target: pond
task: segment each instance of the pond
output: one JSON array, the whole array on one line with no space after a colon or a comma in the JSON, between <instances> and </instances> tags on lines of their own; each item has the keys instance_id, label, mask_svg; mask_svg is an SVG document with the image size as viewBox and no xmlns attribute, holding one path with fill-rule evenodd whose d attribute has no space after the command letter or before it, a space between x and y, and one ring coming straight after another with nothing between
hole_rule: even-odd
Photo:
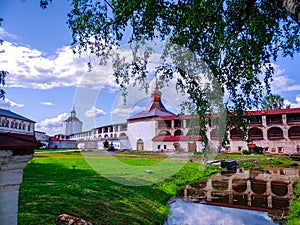
<instances>
[{"instance_id":1,"label":"pond","mask_svg":"<svg viewBox=\"0 0 300 225\"><path fill-rule=\"evenodd\" d=\"M251 169L238 168L236 172L227 172L214 175L208 178L187 186L179 191L177 196L171 201L170 205L171 213L164 225L195 225L193 224L202 225L225 225L245 224L258 225L285 224L283 217L288 214L288 208L294 197L293 188L299 177L299 168L249 168Z\"/></svg>"}]
</instances>

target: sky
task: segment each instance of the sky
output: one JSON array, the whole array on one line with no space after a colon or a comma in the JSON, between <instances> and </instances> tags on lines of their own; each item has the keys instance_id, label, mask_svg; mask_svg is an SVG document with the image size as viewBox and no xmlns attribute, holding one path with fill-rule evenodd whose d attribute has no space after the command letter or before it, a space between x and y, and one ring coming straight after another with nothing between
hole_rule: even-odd
<instances>
[{"instance_id":1,"label":"sky","mask_svg":"<svg viewBox=\"0 0 300 225\"><path fill-rule=\"evenodd\" d=\"M70 10L70 1L62 0L54 0L45 11L39 7L39 1L25 0L0 0L0 17L4 20L0 27L0 38L5 41L0 47L0 70L9 71L4 88L7 94L5 101L0 100L0 107L11 110L36 122L36 130L52 135L62 133L62 121L70 115L70 112L74 106L78 117L84 123L83 130L88 130L94 127L114 123L125 122L130 114L142 110L144 105L150 102L150 94L140 90L136 87L130 87L128 96L125 105L119 89L112 76L112 67L109 63L105 66L95 66L92 71L88 72L87 64L89 57L84 55L80 57L72 52L71 46L72 41L71 32L66 24L67 14ZM300 78L299 73L300 53L293 58L280 58L275 63L276 70L272 84L273 93L282 95L292 107L300 107ZM179 112L178 104L187 97L176 93L174 87L170 86L161 90L163 94L163 101L167 108L175 113ZM155 82L152 78L150 85L150 91L154 88ZM126 55L126 51L122 52Z\"/></svg>"},{"instance_id":2,"label":"sky","mask_svg":"<svg viewBox=\"0 0 300 225\"><path fill-rule=\"evenodd\" d=\"M165 225L171 224L174 225L178 225L182 224L189 225L197 224L214 225L237 225L235 224L244 225L249 224L249 220L254 225L262 225L260 224L269 225L273 225L277 224L269 217L267 212L239 209L226 207L222 207L210 205L188 202L179 199L170 204L171 213L169 215Z\"/></svg>"}]
</instances>

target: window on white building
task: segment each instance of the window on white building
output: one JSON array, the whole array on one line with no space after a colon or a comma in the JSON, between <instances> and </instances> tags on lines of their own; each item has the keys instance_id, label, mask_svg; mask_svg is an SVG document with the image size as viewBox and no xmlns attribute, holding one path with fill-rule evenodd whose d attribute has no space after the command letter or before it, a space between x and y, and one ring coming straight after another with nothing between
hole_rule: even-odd
<instances>
[{"instance_id":1,"label":"window on white building","mask_svg":"<svg viewBox=\"0 0 300 225\"><path fill-rule=\"evenodd\" d=\"M283 147L278 147L278 153L283 153Z\"/></svg>"},{"instance_id":2,"label":"window on white building","mask_svg":"<svg viewBox=\"0 0 300 225\"><path fill-rule=\"evenodd\" d=\"M265 147L264 150L264 152L269 152L269 147Z\"/></svg>"}]
</instances>

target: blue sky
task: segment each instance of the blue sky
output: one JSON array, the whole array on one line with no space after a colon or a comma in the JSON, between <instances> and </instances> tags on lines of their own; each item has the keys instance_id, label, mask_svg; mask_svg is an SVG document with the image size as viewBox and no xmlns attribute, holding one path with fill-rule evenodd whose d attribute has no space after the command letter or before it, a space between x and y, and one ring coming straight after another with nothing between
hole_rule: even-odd
<instances>
[{"instance_id":1,"label":"blue sky","mask_svg":"<svg viewBox=\"0 0 300 225\"><path fill-rule=\"evenodd\" d=\"M78 116L84 123L84 130L97 126L124 121L128 115L129 111L137 111L143 109L136 102L148 102L147 95L136 88L131 88L132 94L128 96L126 108L123 104L123 100L111 76L112 70L109 65L102 67L96 68L91 73L87 73L87 64L88 58L84 56L80 58L72 53L70 46L71 42L71 33L66 23L68 13L70 9L70 2L65 0L57 0L50 4L47 10L40 9L38 1L0 0L0 17L4 19L0 28L0 36L4 43L0 48L0 69L10 71L6 81L5 89L7 93L5 101L0 101L0 107L4 107L29 118L37 122L36 129L52 135L61 132L62 122L68 116L74 104L77 111ZM299 73L300 53L293 58L280 58L275 64L277 69L272 86L273 92L281 95L294 107L300 107L300 82ZM170 90L162 93L167 93L166 104L175 110L177 106ZM89 84L90 88L82 87L82 83ZM177 100L180 101L180 95Z\"/></svg>"},{"instance_id":2,"label":"blue sky","mask_svg":"<svg viewBox=\"0 0 300 225\"><path fill-rule=\"evenodd\" d=\"M268 225L272 225L277 224L272 221L267 212L240 209L225 207L216 206L196 203L188 202L179 199L174 202L170 204L171 210L172 211L168 218L167 222L164 224L170 224L177 225L181 224L190 225L196 224L215 225L237 225L235 224L244 225L249 224L249 220L254 225L262 225L260 224Z\"/></svg>"}]
</instances>

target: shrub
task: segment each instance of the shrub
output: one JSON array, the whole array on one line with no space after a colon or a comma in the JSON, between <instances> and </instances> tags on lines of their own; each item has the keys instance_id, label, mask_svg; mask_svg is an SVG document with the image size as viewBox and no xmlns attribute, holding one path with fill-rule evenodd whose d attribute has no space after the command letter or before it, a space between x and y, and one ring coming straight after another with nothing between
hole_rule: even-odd
<instances>
[{"instance_id":1,"label":"shrub","mask_svg":"<svg viewBox=\"0 0 300 225\"><path fill-rule=\"evenodd\" d=\"M110 147L109 146L109 143L106 139L103 143L103 147L106 148Z\"/></svg>"},{"instance_id":2,"label":"shrub","mask_svg":"<svg viewBox=\"0 0 300 225\"><path fill-rule=\"evenodd\" d=\"M257 154L263 154L263 148L261 147L255 146L253 150L254 152L252 153Z\"/></svg>"},{"instance_id":3,"label":"shrub","mask_svg":"<svg viewBox=\"0 0 300 225\"><path fill-rule=\"evenodd\" d=\"M243 150L242 153L244 155L249 155L249 151L247 150Z\"/></svg>"}]
</instances>

